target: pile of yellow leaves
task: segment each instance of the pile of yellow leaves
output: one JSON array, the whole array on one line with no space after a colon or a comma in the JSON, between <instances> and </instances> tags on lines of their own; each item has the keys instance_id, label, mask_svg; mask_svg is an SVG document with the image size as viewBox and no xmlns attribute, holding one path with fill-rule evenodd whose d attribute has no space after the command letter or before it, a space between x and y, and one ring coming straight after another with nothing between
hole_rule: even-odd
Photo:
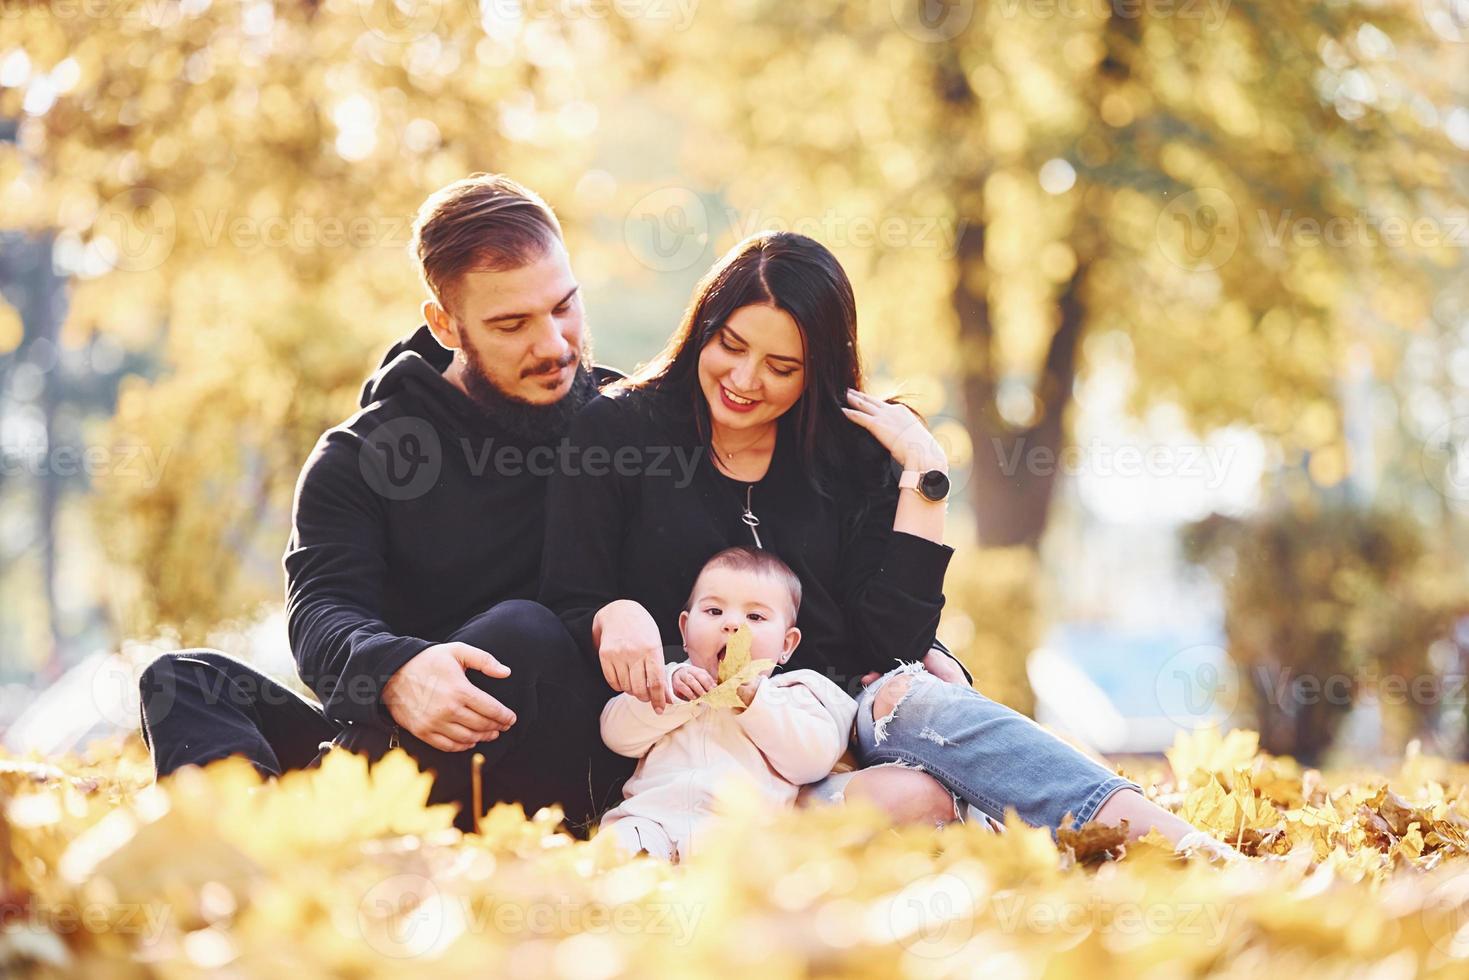
<instances>
[{"instance_id":1,"label":"pile of yellow leaves","mask_svg":"<svg viewBox=\"0 0 1469 980\"><path fill-rule=\"evenodd\" d=\"M1259 753L1254 733L1205 731L1179 738L1167 757L1172 772L1134 773L1155 799L1244 850L1250 859L1222 866L1177 857L1157 838L1122 847L1116 834L1094 826L1052 835L1011 821L998 835L973 823L941 830L887 828L877 814L853 807L769 813L732 798L716 843L684 866L621 857L606 841L579 842L556 830L558 814L497 807L471 836L452 830L448 808L426 808L428 779L400 752L369 770L359 757L335 752L318 769L264 784L249 765L233 759L150 786L148 762L135 742L56 764L0 760L0 974L114 976L510 975L592 980L622 976L758 976L763 980L819 974L922 978L946 976L1222 976L1469 975L1469 767L1411 755L1393 778L1346 773L1339 781Z\"/></svg>"}]
</instances>

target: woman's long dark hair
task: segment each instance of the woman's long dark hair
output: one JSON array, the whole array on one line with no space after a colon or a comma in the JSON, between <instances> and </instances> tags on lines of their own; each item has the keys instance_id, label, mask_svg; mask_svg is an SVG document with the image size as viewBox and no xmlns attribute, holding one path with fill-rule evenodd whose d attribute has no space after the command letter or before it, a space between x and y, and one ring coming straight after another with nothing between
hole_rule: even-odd
<instances>
[{"instance_id":1,"label":"woman's long dark hair","mask_svg":"<svg viewBox=\"0 0 1469 980\"><path fill-rule=\"evenodd\" d=\"M790 413L798 451L816 491L827 497L840 485L852 487L852 476L878 474L887 454L873 452L876 443L842 414L848 388L862 389L863 373L858 352L855 297L850 282L835 256L820 243L801 234L769 231L749 237L732 248L700 281L680 326L663 350L648 364L618 386L629 388L656 387L678 399L686 397L703 443L710 444L710 414L698 380L699 355L736 311L750 305L771 305L789 314L800 329L805 351L804 389Z\"/></svg>"}]
</instances>

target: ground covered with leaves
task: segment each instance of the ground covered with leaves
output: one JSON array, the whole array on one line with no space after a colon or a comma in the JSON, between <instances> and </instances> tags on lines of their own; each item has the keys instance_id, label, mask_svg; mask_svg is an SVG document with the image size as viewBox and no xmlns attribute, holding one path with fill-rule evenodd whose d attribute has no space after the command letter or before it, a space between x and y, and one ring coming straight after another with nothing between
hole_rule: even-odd
<instances>
[{"instance_id":1,"label":"ground covered with leaves","mask_svg":"<svg viewBox=\"0 0 1469 980\"><path fill-rule=\"evenodd\" d=\"M1469 766L1410 754L1396 774L1323 774L1259 753L1252 732L1182 736L1155 771L1131 771L1157 800L1240 847L1250 859L1225 866L1181 859L1152 839L1121 847L1116 834L1094 827L1052 835L1013 822L999 835L970 824L939 831L889 828L873 813L846 807L766 814L732 799L715 844L682 867L622 857L605 841L578 842L556 829L558 815L497 808L471 836L453 830L448 808L425 808L428 780L400 753L369 771L358 757L334 753L321 768L264 784L245 763L233 759L150 786L149 763L136 744L95 748L85 757L53 763L12 759L0 763L1 974L41 976L513 975L592 980L622 976L758 976L762 980L818 974L885 977L1010 976L1166 977L1171 976L1465 976L1469 970Z\"/></svg>"}]
</instances>

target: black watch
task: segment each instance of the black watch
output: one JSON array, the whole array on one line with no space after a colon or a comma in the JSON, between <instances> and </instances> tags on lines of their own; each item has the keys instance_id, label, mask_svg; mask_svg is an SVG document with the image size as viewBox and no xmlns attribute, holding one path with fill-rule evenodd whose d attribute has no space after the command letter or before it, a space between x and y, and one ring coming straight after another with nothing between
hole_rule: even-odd
<instances>
[{"instance_id":1,"label":"black watch","mask_svg":"<svg viewBox=\"0 0 1469 980\"><path fill-rule=\"evenodd\" d=\"M900 489L913 489L928 500L936 502L944 500L949 495L951 484L947 474L939 470L931 470L923 472L910 470L902 472L899 483Z\"/></svg>"}]
</instances>

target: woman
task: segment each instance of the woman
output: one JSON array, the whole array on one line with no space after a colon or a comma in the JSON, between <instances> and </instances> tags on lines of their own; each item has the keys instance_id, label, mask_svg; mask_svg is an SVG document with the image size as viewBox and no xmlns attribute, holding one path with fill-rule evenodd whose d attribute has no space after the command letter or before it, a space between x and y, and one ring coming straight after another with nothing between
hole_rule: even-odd
<instances>
[{"instance_id":1,"label":"woman","mask_svg":"<svg viewBox=\"0 0 1469 980\"><path fill-rule=\"evenodd\" d=\"M935 639L950 548L943 545L947 460L936 441L910 409L863 393L852 288L834 255L810 238L790 233L757 234L734 248L703 279L677 333L651 365L588 405L572 427L569 452L550 483L541 600L561 615L586 655L597 663L611 688L663 707L664 646L678 646L678 617L688 586L709 556L726 547L751 544L774 551L798 573L806 591L798 623L804 639L788 667L819 670L860 699L854 746L861 771L828 779L820 791L830 798L869 798L898 819L955 818L960 800L998 822L1010 806L1029 824L1056 829L1067 818L1117 825L1126 820L1133 838L1155 827L1176 844L1194 828L1144 798L1136 785L1104 769L1025 718L973 691L959 665Z\"/></svg>"}]
</instances>

